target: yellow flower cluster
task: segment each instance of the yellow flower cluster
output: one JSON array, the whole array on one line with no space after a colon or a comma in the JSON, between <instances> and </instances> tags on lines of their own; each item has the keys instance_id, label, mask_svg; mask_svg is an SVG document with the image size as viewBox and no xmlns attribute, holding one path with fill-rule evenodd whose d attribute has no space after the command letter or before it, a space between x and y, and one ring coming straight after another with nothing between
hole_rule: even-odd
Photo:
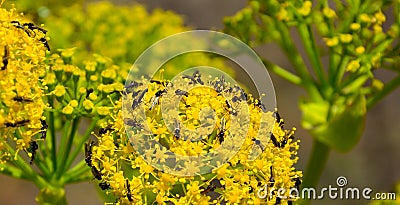
<instances>
[{"instance_id":1,"label":"yellow flower cluster","mask_svg":"<svg viewBox=\"0 0 400 205\"><path fill-rule=\"evenodd\" d=\"M121 75L116 74L120 72L125 73L117 66L112 64L111 60L96 54L91 60L84 61L82 66L77 66L74 62L73 57L75 57L74 53L74 49L60 49L60 54L53 54L49 57L47 62L50 67L49 72L44 76L43 83L48 87L47 92L49 95L49 102L54 110L54 112L59 112L72 118L81 117L106 116L111 108L110 99L118 99L123 88L122 79Z\"/></svg>"},{"instance_id":2,"label":"yellow flower cluster","mask_svg":"<svg viewBox=\"0 0 400 205\"><path fill-rule=\"evenodd\" d=\"M129 70L135 59L146 49L156 42L168 36L189 30L183 23L183 19L173 12L156 9L150 14L143 5L115 5L108 1L100 1L84 4L76 4L72 6L60 8L57 12L44 19L47 28L52 39L51 43L54 48L67 48L77 46L75 57L79 62L95 53L111 58L115 64L119 66L124 70ZM224 65L220 59L210 58L209 55L202 53L195 53L188 56L180 56L168 63L170 68L166 70L166 76L173 77L173 73L183 66L190 67L205 65L217 67L231 74L228 68ZM174 45L170 50L171 51L180 45ZM161 51L159 55L163 55L165 51ZM140 73L144 71L135 70Z\"/></svg>"},{"instance_id":3,"label":"yellow flower cluster","mask_svg":"<svg viewBox=\"0 0 400 205\"><path fill-rule=\"evenodd\" d=\"M25 22L22 15L17 14L15 9L7 10L0 7L0 59L0 94L0 165L11 159L16 158L19 151L26 151L33 161L38 146L36 141L39 133L43 134L40 137L44 140L47 125L42 115L46 106L42 99L45 87L41 85L39 80L46 72L45 60L46 50L49 50L46 35L46 31L40 27L28 22ZM11 147L10 140L15 141L16 148Z\"/></svg>"},{"instance_id":4,"label":"yellow flower cluster","mask_svg":"<svg viewBox=\"0 0 400 205\"><path fill-rule=\"evenodd\" d=\"M301 182L302 173L293 167L297 160L298 140L294 140L294 130L283 130L283 121L277 112L267 112L261 102L236 87L223 83L221 79L211 79L202 86L191 89L184 90L179 87L180 83L158 80L134 82L125 91L124 98L130 99L128 104L120 100L115 102L115 107L110 112L112 119L102 124L102 128L96 133L97 143L90 142L87 146L86 158L94 176L99 182L99 186L109 194L112 193L117 199L117 204L151 204L155 202L159 204L265 204L292 204L295 198L280 198L276 196L276 191L264 198L258 196L259 190L266 187L271 190L298 188ZM180 165L178 159L172 163L168 157L166 148L175 153L186 156L198 156L211 152L232 142L231 134L236 130L245 129L232 122L235 115L240 118L242 109L239 100L248 106L249 122L244 141L239 150L228 162L214 169L210 173L191 176L178 176L156 169L143 159L135 149L135 135L141 130L150 129L154 137L164 148L157 145L154 150L149 150L157 161L166 165L171 164ZM178 116L182 127L177 127L176 121L172 121L173 129L170 129L162 115L164 102L174 100L172 95L180 96ZM184 139L184 136L195 137L184 131L184 127L192 131L208 123L215 123L215 127L207 131L207 135L197 140ZM128 107L129 113L138 109L145 109L146 115L145 121L141 122L137 119L126 117L120 107ZM200 173L202 168L195 164L181 164L195 173ZM273 127L269 130L259 130L261 120L270 122ZM213 119L209 119L206 114L202 113L205 107L210 107L214 112ZM221 149L223 154L229 154L230 149ZM231 101L226 100L225 94L235 100ZM144 102L139 105L135 104L135 99ZM188 84L193 83L190 79L183 82ZM285 192L284 196L289 197L289 192ZM169 116L174 114L167 112Z\"/></svg>"}]
</instances>

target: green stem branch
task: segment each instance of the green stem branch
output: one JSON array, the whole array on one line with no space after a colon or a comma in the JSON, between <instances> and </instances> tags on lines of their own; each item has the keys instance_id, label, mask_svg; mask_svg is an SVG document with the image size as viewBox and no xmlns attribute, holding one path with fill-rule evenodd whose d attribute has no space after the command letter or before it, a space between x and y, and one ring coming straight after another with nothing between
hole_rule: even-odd
<instances>
[{"instance_id":1,"label":"green stem branch","mask_svg":"<svg viewBox=\"0 0 400 205\"><path fill-rule=\"evenodd\" d=\"M283 68L264 59L262 59L263 64L267 67L267 69L273 72L280 77L296 85L301 85L302 83L302 81L300 77L290 72Z\"/></svg>"},{"instance_id":2,"label":"green stem branch","mask_svg":"<svg viewBox=\"0 0 400 205\"><path fill-rule=\"evenodd\" d=\"M281 48L282 47L285 54L291 62L297 72L302 80L303 84L302 83L303 86L308 92L311 98L317 101L322 100L322 97L314 81L310 75L308 70L305 65L303 60L296 47L294 43L287 27L281 22L275 22L277 28L282 36L279 43L280 43Z\"/></svg>"},{"instance_id":3,"label":"green stem branch","mask_svg":"<svg viewBox=\"0 0 400 205\"><path fill-rule=\"evenodd\" d=\"M18 179L22 179L27 180L29 179L22 170L17 167L12 166L4 164L1 164L0 167L0 173L13 177Z\"/></svg>"},{"instance_id":4,"label":"green stem branch","mask_svg":"<svg viewBox=\"0 0 400 205\"><path fill-rule=\"evenodd\" d=\"M68 137L68 142L67 140L66 148L63 153L60 165L58 168L56 177L59 179L64 172L66 168L66 164L71 150L74 138L79 124L79 118L74 118L72 121L72 126L68 135L63 137Z\"/></svg>"},{"instance_id":5,"label":"green stem branch","mask_svg":"<svg viewBox=\"0 0 400 205\"><path fill-rule=\"evenodd\" d=\"M72 153L67 162L66 165L67 168L71 166L74 161L79 153L81 152L81 148L83 147L85 142L87 142L89 138L91 133L94 129L98 121L98 119L94 119L86 131L84 135L83 135L81 140L78 144L75 149Z\"/></svg>"},{"instance_id":6,"label":"green stem branch","mask_svg":"<svg viewBox=\"0 0 400 205\"><path fill-rule=\"evenodd\" d=\"M326 85L326 80L324 75L324 71L318 50L317 46L316 46L314 38L312 32L311 27L305 24L301 24L298 26L298 30L305 50L310 61L312 65L312 67L322 85Z\"/></svg>"},{"instance_id":7,"label":"green stem branch","mask_svg":"<svg viewBox=\"0 0 400 205\"><path fill-rule=\"evenodd\" d=\"M326 145L316 140L314 140L314 141L311 154L308 163L305 173L304 178L303 176L302 188L315 188L318 184L318 182L321 176L329 156L330 150L330 148ZM306 205L310 203L310 199L302 199L299 203L299 204L304 205Z\"/></svg>"},{"instance_id":8,"label":"green stem branch","mask_svg":"<svg viewBox=\"0 0 400 205\"><path fill-rule=\"evenodd\" d=\"M56 142L56 138L55 121L54 114L55 113L51 112L49 114L49 121L48 119L49 126L48 130L50 130L50 135L51 145L50 150L51 148L51 157L53 172L56 172L57 168L57 160L56 153L57 149ZM51 97L49 97L49 103L52 108L53 106L53 98Z\"/></svg>"}]
</instances>

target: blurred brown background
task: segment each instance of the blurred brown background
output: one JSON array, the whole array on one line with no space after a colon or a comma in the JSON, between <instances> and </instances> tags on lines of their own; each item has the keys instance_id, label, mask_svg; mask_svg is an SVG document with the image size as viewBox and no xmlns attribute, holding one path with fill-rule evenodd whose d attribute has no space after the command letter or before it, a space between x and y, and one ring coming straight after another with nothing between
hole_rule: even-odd
<instances>
[{"instance_id":1,"label":"blurred brown background","mask_svg":"<svg viewBox=\"0 0 400 205\"><path fill-rule=\"evenodd\" d=\"M344 154L332 152L324 173L320 181L320 187L335 186L337 177L344 176L348 179L348 187L369 187L376 191L390 191L396 181L400 180L400 148L399 126L400 116L400 111L398 107L400 100L400 90L396 90L368 112L365 132L360 142L351 152ZM137 2L145 4L150 11L154 8L159 7L173 11L183 16L187 25L196 29L204 29L221 30L223 26L222 20L224 16L231 16L246 5L246 0L193 0L189 1L167 0L138 0ZM298 169L304 170L307 162L311 146L311 137L300 126L301 115L297 103L300 97L306 96L302 90L271 74L275 87L277 98L278 107L285 120L286 128L297 127L296 136L301 139L299 156L300 160L297 165ZM10 205L35 204L34 199L38 192L37 188L33 184L0 175L0 205L5 204ZM91 205L103 203L99 198L94 188L95 182L90 182L67 186L67 196L71 205L84 204ZM289 63L277 49L276 45L270 44L255 49L259 54L284 67L290 67ZM313 205L329 204L365 204L369 201L345 200L335 201L326 199L312 202ZM128 0L115 1L118 4L131 4L135 2ZM390 79L390 73L379 73L382 79Z\"/></svg>"}]
</instances>

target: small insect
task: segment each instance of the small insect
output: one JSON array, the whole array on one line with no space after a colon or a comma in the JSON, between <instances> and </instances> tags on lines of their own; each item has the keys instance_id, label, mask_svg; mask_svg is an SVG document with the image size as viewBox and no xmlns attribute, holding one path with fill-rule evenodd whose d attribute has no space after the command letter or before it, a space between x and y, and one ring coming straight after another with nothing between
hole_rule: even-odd
<instances>
[{"instance_id":1,"label":"small insect","mask_svg":"<svg viewBox=\"0 0 400 205\"><path fill-rule=\"evenodd\" d=\"M45 120L39 120L41 121L41 125L42 125L40 133L41 133L41 139L45 140L46 138L47 131L48 127L48 125Z\"/></svg>"},{"instance_id":2,"label":"small insect","mask_svg":"<svg viewBox=\"0 0 400 205\"><path fill-rule=\"evenodd\" d=\"M280 148L282 148L288 143L288 139L284 139L280 144Z\"/></svg>"},{"instance_id":3,"label":"small insect","mask_svg":"<svg viewBox=\"0 0 400 205\"><path fill-rule=\"evenodd\" d=\"M94 92L94 89L92 88L90 88L86 90L86 98L88 98L90 94Z\"/></svg>"},{"instance_id":4,"label":"small insect","mask_svg":"<svg viewBox=\"0 0 400 205\"><path fill-rule=\"evenodd\" d=\"M300 186L302 182L301 181L299 177L295 177L297 178L294 178L295 184L296 189L299 190L300 190Z\"/></svg>"},{"instance_id":5,"label":"small insect","mask_svg":"<svg viewBox=\"0 0 400 205\"><path fill-rule=\"evenodd\" d=\"M127 194L126 195L129 201L132 202L133 201L131 192L130 187L130 185L128 179L126 181Z\"/></svg>"},{"instance_id":6,"label":"small insect","mask_svg":"<svg viewBox=\"0 0 400 205\"><path fill-rule=\"evenodd\" d=\"M19 21L11 21L11 24L15 27L19 29L25 30L24 31L30 38L31 36L32 35L28 29L27 29L22 25L21 24Z\"/></svg>"},{"instance_id":7,"label":"small insect","mask_svg":"<svg viewBox=\"0 0 400 205\"><path fill-rule=\"evenodd\" d=\"M175 125L174 132L174 136L175 140L176 140L180 139L181 135L180 137L180 125L177 119L175 119L174 124Z\"/></svg>"},{"instance_id":8,"label":"small insect","mask_svg":"<svg viewBox=\"0 0 400 205\"><path fill-rule=\"evenodd\" d=\"M155 83L161 85L166 85L167 84L166 81L163 81L151 79L150 82L151 83Z\"/></svg>"},{"instance_id":9,"label":"small insect","mask_svg":"<svg viewBox=\"0 0 400 205\"><path fill-rule=\"evenodd\" d=\"M100 128L99 131L99 135L102 135L112 131L114 131L114 130L110 125L104 128Z\"/></svg>"},{"instance_id":10,"label":"small insect","mask_svg":"<svg viewBox=\"0 0 400 205\"><path fill-rule=\"evenodd\" d=\"M247 94L240 86L236 85L234 87L236 93L237 91L240 92L240 100L244 101L248 101L248 96Z\"/></svg>"},{"instance_id":11,"label":"small insect","mask_svg":"<svg viewBox=\"0 0 400 205\"><path fill-rule=\"evenodd\" d=\"M2 58L2 61L3 65L1 69L1 70L5 70L6 69L8 65L9 51L9 50L7 46L4 46L4 54Z\"/></svg>"},{"instance_id":12,"label":"small insect","mask_svg":"<svg viewBox=\"0 0 400 205\"><path fill-rule=\"evenodd\" d=\"M271 177L270 176L269 183L270 185L268 186L273 187L275 182L273 174L273 168L271 165L270 169L270 173Z\"/></svg>"},{"instance_id":13,"label":"small insect","mask_svg":"<svg viewBox=\"0 0 400 205\"><path fill-rule=\"evenodd\" d=\"M125 89L127 89L139 86L140 85L142 85L142 83L138 83L134 81L132 81L132 82L124 86Z\"/></svg>"},{"instance_id":14,"label":"small insect","mask_svg":"<svg viewBox=\"0 0 400 205\"><path fill-rule=\"evenodd\" d=\"M5 125L7 127L15 127L22 126L30 122L31 121L26 119L24 120L23 120L15 122L6 122Z\"/></svg>"},{"instance_id":15,"label":"small insect","mask_svg":"<svg viewBox=\"0 0 400 205\"><path fill-rule=\"evenodd\" d=\"M143 128L143 125L139 123L136 119L126 118L124 118L124 124L130 126L139 128Z\"/></svg>"},{"instance_id":16,"label":"small insect","mask_svg":"<svg viewBox=\"0 0 400 205\"><path fill-rule=\"evenodd\" d=\"M231 98L232 102L236 102L241 101L241 98L237 97L239 96L234 96L233 98L232 96L232 100Z\"/></svg>"},{"instance_id":17,"label":"small insect","mask_svg":"<svg viewBox=\"0 0 400 205\"><path fill-rule=\"evenodd\" d=\"M273 114L273 116L278 124L279 124L279 125L282 129L284 125L284 121L283 120L277 111L276 110Z\"/></svg>"},{"instance_id":18,"label":"small insect","mask_svg":"<svg viewBox=\"0 0 400 205\"><path fill-rule=\"evenodd\" d=\"M25 98L18 96L14 97L13 96L13 100L17 102L34 102L32 101L34 100Z\"/></svg>"},{"instance_id":19,"label":"small insect","mask_svg":"<svg viewBox=\"0 0 400 205\"><path fill-rule=\"evenodd\" d=\"M196 70L193 74L192 76L188 75L183 75L182 78L184 79L188 79L190 80L189 84L198 84L196 83L203 85L204 85L204 83L201 79L201 76L198 70Z\"/></svg>"},{"instance_id":20,"label":"small insect","mask_svg":"<svg viewBox=\"0 0 400 205\"><path fill-rule=\"evenodd\" d=\"M160 90L156 92L154 96L152 97L151 104L149 108L150 112L157 104L159 104L160 97L161 97L164 92L165 94L165 88L164 90Z\"/></svg>"},{"instance_id":21,"label":"small insect","mask_svg":"<svg viewBox=\"0 0 400 205\"><path fill-rule=\"evenodd\" d=\"M274 134L271 133L271 139L275 147L280 147L280 143L279 143L274 135Z\"/></svg>"},{"instance_id":22,"label":"small insect","mask_svg":"<svg viewBox=\"0 0 400 205\"><path fill-rule=\"evenodd\" d=\"M91 166L91 171L93 175L97 180L101 180L102 178L102 176L100 172L95 166Z\"/></svg>"},{"instance_id":23,"label":"small insect","mask_svg":"<svg viewBox=\"0 0 400 205\"><path fill-rule=\"evenodd\" d=\"M148 88L147 88L144 90L139 94L138 93L138 97L133 101L132 105L132 109L135 109L141 102L144 96L148 90Z\"/></svg>"},{"instance_id":24,"label":"small insect","mask_svg":"<svg viewBox=\"0 0 400 205\"><path fill-rule=\"evenodd\" d=\"M25 23L22 25L28 27L28 29L32 30L32 31L36 29L37 30L41 31L44 35L45 34L47 33L47 30L44 29L37 26L32 23Z\"/></svg>"},{"instance_id":25,"label":"small insect","mask_svg":"<svg viewBox=\"0 0 400 205\"><path fill-rule=\"evenodd\" d=\"M217 80L213 82L211 82L211 84L218 93L223 92L221 91L225 90L226 83L225 78L222 74L221 77Z\"/></svg>"},{"instance_id":26,"label":"small insect","mask_svg":"<svg viewBox=\"0 0 400 205\"><path fill-rule=\"evenodd\" d=\"M21 23L17 21L11 21L11 24L16 27L16 28L21 29L30 37L32 37L36 36L36 34L33 30L29 29L28 24L29 23L25 23L21 25ZM28 29L24 27L27 26L28 28Z\"/></svg>"},{"instance_id":27,"label":"small insect","mask_svg":"<svg viewBox=\"0 0 400 205\"><path fill-rule=\"evenodd\" d=\"M276 200L275 205L281 204L281 198L280 197L276 197Z\"/></svg>"},{"instance_id":28,"label":"small insect","mask_svg":"<svg viewBox=\"0 0 400 205\"><path fill-rule=\"evenodd\" d=\"M259 99L253 104L258 107L265 113L268 111L266 107L261 101L261 99Z\"/></svg>"},{"instance_id":29,"label":"small insect","mask_svg":"<svg viewBox=\"0 0 400 205\"><path fill-rule=\"evenodd\" d=\"M227 99L226 102L225 100L228 109L227 109L230 114L236 116L237 116L238 112L237 114L236 108L235 110L231 105Z\"/></svg>"},{"instance_id":30,"label":"small insect","mask_svg":"<svg viewBox=\"0 0 400 205\"><path fill-rule=\"evenodd\" d=\"M188 97L188 92L186 91L182 91L184 90L177 89L175 92L175 94L179 96L183 96Z\"/></svg>"},{"instance_id":31,"label":"small insect","mask_svg":"<svg viewBox=\"0 0 400 205\"><path fill-rule=\"evenodd\" d=\"M15 21L11 21L11 25L12 24L17 28L22 29L26 29L19 23L21 22Z\"/></svg>"},{"instance_id":32,"label":"small insect","mask_svg":"<svg viewBox=\"0 0 400 205\"><path fill-rule=\"evenodd\" d=\"M36 141L32 141L28 144L30 145L30 150L32 153L31 152L32 156L31 154L30 164L32 165L33 161L35 160L36 152L38 149L38 145Z\"/></svg>"},{"instance_id":33,"label":"small insect","mask_svg":"<svg viewBox=\"0 0 400 205\"><path fill-rule=\"evenodd\" d=\"M224 141L226 129L225 130L226 122L224 117L222 117L221 120L220 128L218 133L217 136L219 142L221 145L223 141Z\"/></svg>"},{"instance_id":34,"label":"small insect","mask_svg":"<svg viewBox=\"0 0 400 205\"><path fill-rule=\"evenodd\" d=\"M110 184L107 182L101 182L100 181L99 186L102 190L105 190L110 189Z\"/></svg>"},{"instance_id":35,"label":"small insect","mask_svg":"<svg viewBox=\"0 0 400 205\"><path fill-rule=\"evenodd\" d=\"M203 194L207 194L214 191L217 188L222 188L223 186L218 179L214 179L210 182L209 186L206 186L208 187L199 193Z\"/></svg>"},{"instance_id":36,"label":"small insect","mask_svg":"<svg viewBox=\"0 0 400 205\"><path fill-rule=\"evenodd\" d=\"M253 138L252 140L255 144L255 145L259 146L262 151L266 150L265 149L263 145L262 145L260 140Z\"/></svg>"},{"instance_id":37,"label":"small insect","mask_svg":"<svg viewBox=\"0 0 400 205\"><path fill-rule=\"evenodd\" d=\"M85 160L86 164L90 167L92 167L92 148L95 143L93 142L95 141L89 140L89 143L86 143L85 146Z\"/></svg>"},{"instance_id":38,"label":"small insect","mask_svg":"<svg viewBox=\"0 0 400 205\"><path fill-rule=\"evenodd\" d=\"M38 40L41 41L47 50L50 51L50 47L48 43L46 38L44 37L42 37Z\"/></svg>"}]
</instances>

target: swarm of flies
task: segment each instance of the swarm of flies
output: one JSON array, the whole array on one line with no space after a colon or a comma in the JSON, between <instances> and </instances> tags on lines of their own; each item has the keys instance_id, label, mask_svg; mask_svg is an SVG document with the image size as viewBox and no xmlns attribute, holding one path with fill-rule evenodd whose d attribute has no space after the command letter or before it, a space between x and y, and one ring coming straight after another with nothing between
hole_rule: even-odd
<instances>
[{"instance_id":1,"label":"swarm of flies","mask_svg":"<svg viewBox=\"0 0 400 205\"><path fill-rule=\"evenodd\" d=\"M22 24L18 21L11 21L11 24L15 27L22 30L30 37L34 37L38 34L35 32L40 32L46 36L47 30L44 29L35 25L32 23L22 23ZM49 52L50 50L50 49L49 45L45 36L41 37L40 36L39 40L44 46Z\"/></svg>"}]
</instances>

